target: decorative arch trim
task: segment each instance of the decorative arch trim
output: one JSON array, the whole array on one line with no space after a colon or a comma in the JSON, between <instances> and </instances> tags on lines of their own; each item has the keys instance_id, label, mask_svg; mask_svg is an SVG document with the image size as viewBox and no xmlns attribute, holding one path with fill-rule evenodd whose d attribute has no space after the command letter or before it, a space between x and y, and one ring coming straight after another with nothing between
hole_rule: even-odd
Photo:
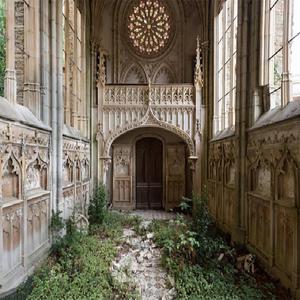
<instances>
[{"instance_id":1,"label":"decorative arch trim","mask_svg":"<svg viewBox=\"0 0 300 300\"><path fill-rule=\"evenodd\" d=\"M153 113L151 107L148 107L147 111L144 117L140 120L127 125L121 128L110 135L105 142L104 153L104 157L109 157L109 153L111 146L115 139L124 134L132 130L143 127L154 127L164 129L168 131L173 133L178 136L183 140L184 140L188 147L189 156L195 156L195 147L194 142L190 136L185 132L175 126L165 122L158 120Z\"/></svg>"}]
</instances>

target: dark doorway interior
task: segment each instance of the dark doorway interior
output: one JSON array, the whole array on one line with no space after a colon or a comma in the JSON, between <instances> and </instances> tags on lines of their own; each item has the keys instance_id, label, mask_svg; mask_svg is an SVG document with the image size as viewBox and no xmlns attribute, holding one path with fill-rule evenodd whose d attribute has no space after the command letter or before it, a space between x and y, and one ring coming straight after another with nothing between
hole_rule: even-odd
<instances>
[{"instance_id":1,"label":"dark doorway interior","mask_svg":"<svg viewBox=\"0 0 300 300\"><path fill-rule=\"evenodd\" d=\"M155 138L143 138L136 143L136 209L162 209L163 185L163 146L161 141Z\"/></svg>"}]
</instances>

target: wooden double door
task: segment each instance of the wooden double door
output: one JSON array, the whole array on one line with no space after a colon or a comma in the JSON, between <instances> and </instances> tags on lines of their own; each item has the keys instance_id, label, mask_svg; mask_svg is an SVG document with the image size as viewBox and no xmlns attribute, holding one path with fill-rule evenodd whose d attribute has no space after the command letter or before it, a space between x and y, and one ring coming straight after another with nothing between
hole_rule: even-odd
<instances>
[{"instance_id":1,"label":"wooden double door","mask_svg":"<svg viewBox=\"0 0 300 300\"><path fill-rule=\"evenodd\" d=\"M144 138L136 142L136 209L160 209L164 206L162 204L163 192L163 146L161 141L155 138Z\"/></svg>"}]
</instances>

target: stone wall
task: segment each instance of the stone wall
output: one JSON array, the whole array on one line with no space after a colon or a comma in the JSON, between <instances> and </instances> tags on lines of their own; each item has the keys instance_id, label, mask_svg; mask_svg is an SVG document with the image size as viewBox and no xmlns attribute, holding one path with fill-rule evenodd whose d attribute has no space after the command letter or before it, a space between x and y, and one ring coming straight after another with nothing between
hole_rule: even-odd
<instances>
[{"instance_id":1,"label":"stone wall","mask_svg":"<svg viewBox=\"0 0 300 300\"><path fill-rule=\"evenodd\" d=\"M271 273L280 279L285 286L291 289L294 294L299 296L300 280L300 263L299 208L300 186L299 182L300 154L300 105L297 101L269 110L270 104L270 98L267 92L269 86L259 86L261 52L262 47L261 32L261 6L259 1L241 0L238 3L238 40L236 120L234 129L221 132L216 136L212 135L213 117L213 101L214 97L213 86L205 83L214 81L214 60L213 51L208 54L206 62L207 66L203 93L205 102L206 114L206 127L205 144L203 148L203 172L207 189L210 210L220 227L231 235L232 239L246 245L250 251L256 254L259 261ZM209 40L214 41L214 32L210 29L214 23L213 8L209 16L211 26L207 26L207 35ZM215 48L212 42L211 49Z\"/></svg>"},{"instance_id":2,"label":"stone wall","mask_svg":"<svg viewBox=\"0 0 300 300\"><path fill-rule=\"evenodd\" d=\"M1 292L11 288L21 281L32 266L46 251L49 247L49 225L51 206L51 179L49 170L51 165L50 160L50 132L48 131L26 126L13 122L0 120L0 217L0 280Z\"/></svg>"},{"instance_id":3,"label":"stone wall","mask_svg":"<svg viewBox=\"0 0 300 300\"><path fill-rule=\"evenodd\" d=\"M64 137L63 156L63 167L62 171L63 191L63 197L59 201L59 209L62 213L62 217L66 219L70 218L75 211L87 215L87 207L90 195L89 193L90 177L90 145L88 141L77 140L68 137Z\"/></svg>"}]
</instances>

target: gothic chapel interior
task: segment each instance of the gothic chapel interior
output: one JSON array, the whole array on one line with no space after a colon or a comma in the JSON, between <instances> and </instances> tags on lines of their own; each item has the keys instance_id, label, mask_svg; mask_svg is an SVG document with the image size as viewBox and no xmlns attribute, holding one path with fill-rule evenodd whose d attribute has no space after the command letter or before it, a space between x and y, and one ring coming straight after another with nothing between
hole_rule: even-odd
<instances>
[{"instance_id":1,"label":"gothic chapel interior","mask_svg":"<svg viewBox=\"0 0 300 300\"><path fill-rule=\"evenodd\" d=\"M105 184L113 208L122 210L149 209L169 210L178 207L182 196L190 197L205 190L210 212L221 229L231 235L232 240L242 243L257 256L268 272L277 278L296 295L300 295L300 24L300 0L6 0L4 7L5 18L6 52L0 103L0 295L17 287L41 258L46 255L51 243L49 227L52 211L60 211L66 220L75 210L86 216L91 191L100 181Z\"/></svg>"}]
</instances>

